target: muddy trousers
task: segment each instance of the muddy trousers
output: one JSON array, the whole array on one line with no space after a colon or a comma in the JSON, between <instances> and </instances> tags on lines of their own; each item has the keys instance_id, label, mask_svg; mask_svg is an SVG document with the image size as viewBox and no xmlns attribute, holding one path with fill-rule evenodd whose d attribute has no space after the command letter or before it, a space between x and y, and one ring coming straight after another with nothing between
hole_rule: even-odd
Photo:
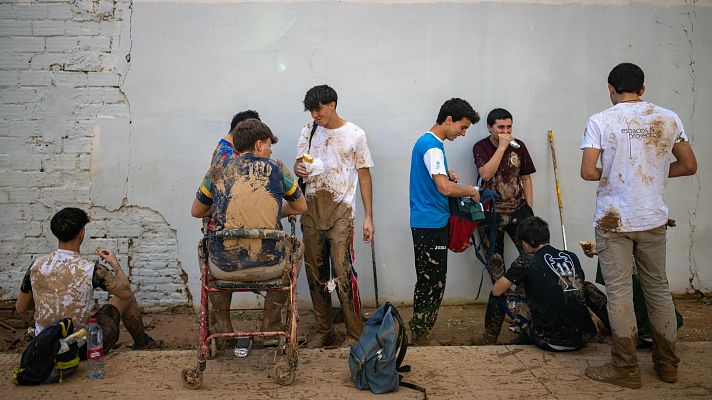
<instances>
[{"instance_id":1,"label":"muddy trousers","mask_svg":"<svg viewBox=\"0 0 712 400\"><path fill-rule=\"evenodd\" d=\"M638 334L633 303L633 294L632 277L637 262L638 273L649 316L653 341L652 357L654 364L677 367L679 360L675 353L675 344L677 336L677 329L674 306L666 275L666 225L645 231L633 232L614 232L595 229L596 245L601 265L601 271L605 280L608 298L607 306L612 332L612 357L614 365L621 368L638 367L636 348Z\"/></svg>"},{"instance_id":2,"label":"muddy trousers","mask_svg":"<svg viewBox=\"0 0 712 400\"><path fill-rule=\"evenodd\" d=\"M531 321L531 316L527 313L527 315L520 314L521 309L514 309L510 306L515 303L526 303L526 299L517 295L504 296L494 296L494 300L503 312L510 317L518 329L514 332L527 335L533 344L542 349L547 351L558 352L574 351L584 347L585 343L581 342L575 346L564 346L551 344L544 338L537 333ZM527 311L529 307L525 307Z\"/></svg>"},{"instance_id":3,"label":"muddy trousers","mask_svg":"<svg viewBox=\"0 0 712 400\"><path fill-rule=\"evenodd\" d=\"M509 236L521 254L523 250L516 235L519 221L534 215L532 209L526 204L518 210L510 214L496 214L496 223L497 235L493 253L488 262L487 269L493 284L505 274L505 267L503 255L504 253L504 237L505 233ZM485 315L485 335L495 340L499 337L504 319L505 314L490 294ZM490 245L490 241L489 234L485 226L479 225L478 230L484 249L488 249Z\"/></svg>"},{"instance_id":4,"label":"muddy trousers","mask_svg":"<svg viewBox=\"0 0 712 400\"><path fill-rule=\"evenodd\" d=\"M428 334L435 324L444 293L446 281L449 231L447 225L442 228L411 228L413 240L415 258L416 282L414 291L413 316L409 323L413 335L417 338Z\"/></svg>"},{"instance_id":5,"label":"muddy trousers","mask_svg":"<svg viewBox=\"0 0 712 400\"><path fill-rule=\"evenodd\" d=\"M357 282L352 263L353 223L346 219L337 220L330 230L322 230L302 225L305 268L317 324L316 335L329 335L333 330L333 323L331 294L327 287L327 283L333 276L336 284L335 288L342 307L347 334L355 339L359 338L365 321L361 313Z\"/></svg>"}]
</instances>

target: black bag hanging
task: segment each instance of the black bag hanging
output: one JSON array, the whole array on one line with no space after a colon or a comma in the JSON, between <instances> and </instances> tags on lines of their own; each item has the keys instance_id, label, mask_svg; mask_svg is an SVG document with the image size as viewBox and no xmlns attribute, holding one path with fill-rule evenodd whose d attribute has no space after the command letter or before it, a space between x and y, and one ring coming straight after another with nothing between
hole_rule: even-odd
<instances>
[{"instance_id":1,"label":"black bag hanging","mask_svg":"<svg viewBox=\"0 0 712 400\"><path fill-rule=\"evenodd\" d=\"M311 132L309 138L308 147L308 151L306 152L309 152L311 148L312 139L314 135L316 129L318 125L317 125L316 121L313 121ZM298 184L301 191L303 195L305 195L306 185L306 183L302 177L298 177Z\"/></svg>"}]
</instances>

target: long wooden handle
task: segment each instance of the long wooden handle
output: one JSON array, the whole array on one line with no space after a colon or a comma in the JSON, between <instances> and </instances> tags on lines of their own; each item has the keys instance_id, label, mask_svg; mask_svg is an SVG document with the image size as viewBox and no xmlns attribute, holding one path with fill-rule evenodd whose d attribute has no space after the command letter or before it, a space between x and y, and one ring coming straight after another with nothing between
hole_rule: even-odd
<instances>
[{"instance_id":1,"label":"long wooden handle","mask_svg":"<svg viewBox=\"0 0 712 400\"><path fill-rule=\"evenodd\" d=\"M564 224L563 208L563 204L561 192L560 183L558 176L558 167L555 148L553 134L553 130L548 130L548 136L549 140L552 154L552 158L554 170L557 198L560 217L560 223L561 221L563 239L564 249L567 250L567 245Z\"/></svg>"}]
</instances>

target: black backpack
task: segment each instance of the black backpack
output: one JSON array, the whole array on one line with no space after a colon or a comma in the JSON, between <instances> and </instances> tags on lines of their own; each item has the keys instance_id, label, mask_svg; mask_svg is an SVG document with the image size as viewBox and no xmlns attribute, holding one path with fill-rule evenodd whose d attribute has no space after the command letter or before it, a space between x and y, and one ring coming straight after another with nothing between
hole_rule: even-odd
<instances>
[{"instance_id":1,"label":"black backpack","mask_svg":"<svg viewBox=\"0 0 712 400\"><path fill-rule=\"evenodd\" d=\"M62 347L59 341L73 333L74 327L71 318L64 318L47 326L28 346L23 353L20 363L20 367L13 372L14 384L26 386L48 383L61 382L65 377L69 376L75 372L79 364L78 348L76 342L70 344L64 352L57 354Z\"/></svg>"}]
</instances>

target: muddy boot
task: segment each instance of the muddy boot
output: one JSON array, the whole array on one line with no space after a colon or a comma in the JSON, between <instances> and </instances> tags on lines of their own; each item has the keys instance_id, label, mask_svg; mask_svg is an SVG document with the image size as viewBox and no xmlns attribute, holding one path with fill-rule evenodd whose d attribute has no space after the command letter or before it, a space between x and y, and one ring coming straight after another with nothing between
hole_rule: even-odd
<instances>
[{"instance_id":1,"label":"muddy boot","mask_svg":"<svg viewBox=\"0 0 712 400\"><path fill-rule=\"evenodd\" d=\"M476 346L491 345L495 345L497 342L497 337L486 333L479 333L474 335L471 339L471 344Z\"/></svg>"},{"instance_id":2,"label":"muddy boot","mask_svg":"<svg viewBox=\"0 0 712 400\"><path fill-rule=\"evenodd\" d=\"M326 333L317 333L310 337L305 344L305 348L312 349L321 348L331 346L333 345L336 339L335 332L334 334L333 330Z\"/></svg>"},{"instance_id":3,"label":"muddy boot","mask_svg":"<svg viewBox=\"0 0 712 400\"><path fill-rule=\"evenodd\" d=\"M615 366L611 363L608 363L603 365L594 367L587 367L585 371L586 376L591 379L610 384L634 389L641 388L641 375L639 367L620 368Z\"/></svg>"},{"instance_id":4,"label":"muddy boot","mask_svg":"<svg viewBox=\"0 0 712 400\"><path fill-rule=\"evenodd\" d=\"M655 363L654 367L660 380L664 382L670 383L674 383L678 381L677 372L677 367L671 365L661 364Z\"/></svg>"}]
</instances>

